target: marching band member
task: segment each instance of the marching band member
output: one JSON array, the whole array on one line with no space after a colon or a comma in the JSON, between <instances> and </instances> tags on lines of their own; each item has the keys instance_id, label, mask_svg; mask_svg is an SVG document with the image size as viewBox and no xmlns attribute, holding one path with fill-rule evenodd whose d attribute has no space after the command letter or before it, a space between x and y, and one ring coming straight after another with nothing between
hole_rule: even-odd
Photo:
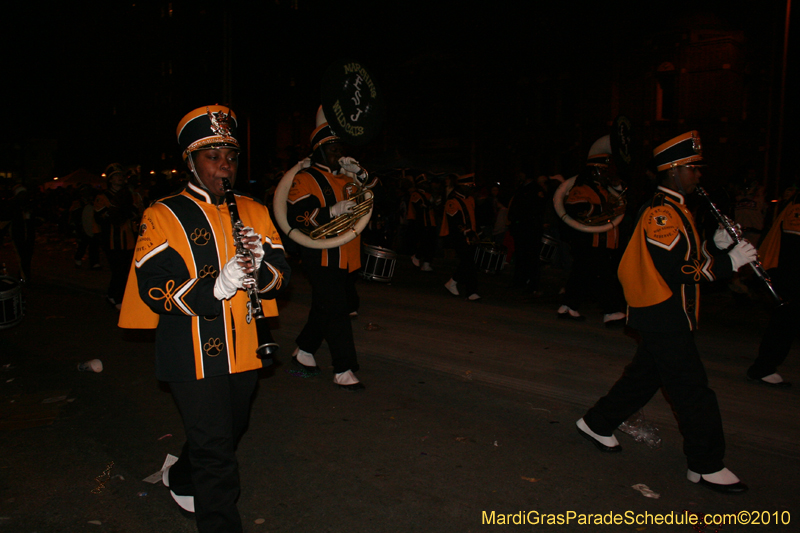
<instances>
[{"instance_id":1,"label":"marching band member","mask_svg":"<svg viewBox=\"0 0 800 533\"><path fill-rule=\"evenodd\" d=\"M621 448L613 433L616 428L645 405L661 387L670 402L684 440L683 448L688 462L688 479L719 492L728 494L745 492L747 488L723 463L725 444L720 413L715 393L709 388L706 373L692 336L697 326L699 303L699 283L729 277L742 266L754 260L757 254L753 246L745 240L726 252L733 241L722 227L715 234L713 243L701 242L692 215L685 205L685 198L695 190L701 175L698 165L702 163L700 139L695 130L667 141L653 151L660 184L649 206L643 210L619 267L619 275L628 304L628 324L639 332L641 341L634 357L614 386L577 422L578 432L603 452L620 452Z\"/></svg>"},{"instance_id":2,"label":"marching band member","mask_svg":"<svg viewBox=\"0 0 800 533\"><path fill-rule=\"evenodd\" d=\"M797 300L800 295L800 279L797 274L800 270L800 193L795 192L786 206L777 217L760 247L764 269L775 269L771 272L777 291L789 302L774 309L760 344L758 356L747 372L747 377L753 382L776 388L786 388L792 386L777 373L777 369L785 360L790 350L796 331L800 310Z\"/></svg>"},{"instance_id":3,"label":"marching band member","mask_svg":"<svg viewBox=\"0 0 800 533\"><path fill-rule=\"evenodd\" d=\"M123 301L119 324L122 328L156 328L156 377L168 383L183 420L186 440L178 461L163 472L163 480L177 503L186 511L194 512L199 532L242 532L242 526L236 503L240 490L236 446L248 424L250 404L263 361L256 356L258 341L255 321L246 321L248 296L243 290L246 273L256 278L265 316L277 316L274 294L289 280L290 271L279 236L266 207L246 197L237 196L238 211L246 225L240 235L245 247L253 252L255 263L237 254L222 179L235 183L240 147L237 137L236 115L228 108L216 105L199 108L185 115L177 127L178 142L193 177L182 192L157 201L145 211L139 231L134 260Z\"/></svg>"},{"instance_id":4,"label":"marching band member","mask_svg":"<svg viewBox=\"0 0 800 533\"><path fill-rule=\"evenodd\" d=\"M455 296L460 296L459 285L468 296L468 300L472 301L479 300L480 296L476 293L477 287L477 272L474 258L478 239L475 217L475 199L470 195L475 185L474 174L468 174L456 178L453 189L448 193L439 235L443 237L449 237L450 246L454 248L458 257L458 265L451 279L445 284L445 288Z\"/></svg>"},{"instance_id":5,"label":"marching band member","mask_svg":"<svg viewBox=\"0 0 800 533\"><path fill-rule=\"evenodd\" d=\"M435 256L438 233L435 217L433 198L426 175L423 173L414 178L415 188L410 197L407 216L407 220L411 221L415 248L415 252L411 259L415 266L420 267L420 271L433 271L431 264Z\"/></svg>"},{"instance_id":6,"label":"marching band member","mask_svg":"<svg viewBox=\"0 0 800 533\"><path fill-rule=\"evenodd\" d=\"M111 272L107 295L107 300L119 310L121 305L133 256L136 239L136 232L143 209L143 201L140 195L131 191L127 183L127 178L121 165L112 162L105 170L107 188L96 196L94 201L95 231L100 237L101 246L108 260Z\"/></svg>"},{"instance_id":7,"label":"marching band member","mask_svg":"<svg viewBox=\"0 0 800 533\"><path fill-rule=\"evenodd\" d=\"M365 388L355 375L359 368L352 330L348 301L353 301L354 284L348 282L348 275L361 267L360 255L361 239L357 236L346 244L328 249L312 249L300 245L302 262L312 285L312 302L307 323L296 339L297 347L292 357L293 366L307 378L321 373L314 356L324 340L328 343L331 352L334 372L334 383L344 390L354 392ZM367 173L354 159L344 156L344 145L331 129L320 106L317 115L317 126L311 136L311 166L296 174L288 195L288 219L293 228L310 231L329 222L339 216L352 211L357 202L346 198L345 186L356 178L363 184L367 179Z\"/></svg>"},{"instance_id":8,"label":"marching band member","mask_svg":"<svg viewBox=\"0 0 800 533\"><path fill-rule=\"evenodd\" d=\"M615 225L607 231L598 233L587 233L569 230L573 233L572 245L573 265L567 283L562 305L557 311L558 317L581 321L586 318L578 312L581 302L592 292L596 293L604 315L604 324L609 327L625 324L625 303L616 273L621 254L619 225ZM609 175L611 152L609 136L604 136L594 143L590 150L583 172L579 175L564 202L566 211L575 219L606 212L613 199L607 187L612 186L617 192L622 192L622 185L618 178Z\"/></svg>"}]
</instances>

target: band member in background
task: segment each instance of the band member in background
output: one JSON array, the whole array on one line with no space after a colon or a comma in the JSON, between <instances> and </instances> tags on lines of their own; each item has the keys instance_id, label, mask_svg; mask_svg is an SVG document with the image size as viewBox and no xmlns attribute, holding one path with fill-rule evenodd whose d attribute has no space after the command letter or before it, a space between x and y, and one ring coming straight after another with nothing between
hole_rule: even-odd
<instances>
[{"instance_id":1,"label":"band member in background","mask_svg":"<svg viewBox=\"0 0 800 533\"><path fill-rule=\"evenodd\" d=\"M447 238L450 247L455 249L458 259L458 265L451 279L445 284L445 288L456 297L460 295L459 287L471 302L481 299L477 292L477 271L475 263L475 255L478 238L475 217L475 202L471 195L475 185L474 173L453 178L453 188L449 193L446 201L439 235Z\"/></svg>"},{"instance_id":2,"label":"band member in background","mask_svg":"<svg viewBox=\"0 0 800 533\"><path fill-rule=\"evenodd\" d=\"M656 148L654 154L660 184L650 204L643 211L619 267L619 275L628 304L628 324L639 332L641 340L635 356L614 386L577 422L578 432L603 452L620 452L621 448L613 433L618 426L643 407L661 387L671 405L684 441L683 447L688 463L688 479L722 493L740 493L748 489L723 463L725 444L720 413L715 393L708 386L708 379L694 341L699 309L699 283L728 278L741 267L756 259L756 249L745 240L728 251L733 241L722 227L715 233L713 243L700 241L692 215L685 205L685 198L694 191L701 175L698 165L702 164L701 140L695 130L672 139Z\"/></svg>"},{"instance_id":3,"label":"band member in background","mask_svg":"<svg viewBox=\"0 0 800 533\"><path fill-rule=\"evenodd\" d=\"M34 211L34 204L33 197L26 187L19 182L12 187L11 196L6 203L0 214L0 231L4 228L3 219L10 225L10 232L15 251L19 264L19 279L26 283L30 283L32 274L32 258L36 241L36 225L37 221Z\"/></svg>"},{"instance_id":4,"label":"band member in background","mask_svg":"<svg viewBox=\"0 0 800 533\"><path fill-rule=\"evenodd\" d=\"M245 226L241 232L241 240L256 260L238 255L222 182L223 177L235 184L240 146L237 137L236 115L227 107L214 105L196 109L182 118L177 129L178 142L193 178L182 191L157 201L145 211L139 233L134 262L122 306L119 325L125 328L156 328L156 377L168 383L183 420L186 440L178 461L163 472L163 481L178 504L187 511L194 512L199 532L242 532L242 523L235 503L241 491L235 450L248 424L251 401L263 361L256 356L258 341L255 320L247 321L249 298L243 288L255 280L265 316L277 316L275 294L291 277L279 236L266 207L247 197L236 195L239 214Z\"/></svg>"},{"instance_id":5,"label":"band member in background","mask_svg":"<svg viewBox=\"0 0 800 533\"><path fill-rule=\"evenodd\" d=\"M787 357L796 334L796 330L800 317L800 305L797 300L800 296L800 255L800 193L795 191L785 208L780 213L773 223L759 250L762 257L762 266L769 271L776 290L787 303L774 309L759 348L758 356L747 372L748 380L777 388L786 388L792 385L783 379L777 370Z\"/></svg>"},{"instance_id":6,"label":"band member in background","mask_svg":"<svg viewBox=\"0 0 800 533\"><path fill-rule=\"evenodd\" d=\"M312 302L307 323L296 339L297 347L292 358L294 368L307 377L317 375L321 372L314 355L324 340L328 343L332 357L335 385L344 390L354 392L366 388L355 375L359 368L349 314L352 310L353 295L347 292L356 290L354 284L348 282L349 275L361 267L360 255L361 239L357 236L346 244L328 249L312 249L300 245L302 263L312 286ZM292 226L309 232L352 210L357 202L347 199L345 190L354 177L364 184L368 178L367 172L354 160L345 156L343 143L332 131L320 106L317 115L317 126L311 136L311 166L296 174L288 195L288 220Z\"/></svg>"},{"instance_id":7,"label":"band member in background","mask_svg":"<svg viewBox=\"0 0 800 533\"><path fill-rule=\"evenodd\" d=\"M589 233L571 229L573 264L567 283L562 305L557 311L558 317L579 321L586 320L579 312L579 307L589 294L595 294L602 309L605 327L622 326L625 322L625 302L616 273L622 251L619 225L615 225L607 231L598 233ZM619 179L609 173L611 150L609 136L604 136L592 145L584 169L578 176L564 203L567 213L574 219L578 220L600 214L613 212L614 199L607 187L611 187L621 193L623 188Z\"/></svg>"},{"instance_id":8,"label":"band member in background","mask_svg":"<svg viewBox=\"0 0 800 533\"><path fill-rule=\"evenodd\" d=\"M408 209L407 219L411 225L412 239L414 246L414 253L411 259L415 266L420 267L420 271L433 271L431 265L435 255L438 236L438 229L435 218L433 199L427 177L423 172L414 179L415 189L411 194Z\"/></svg>"},{"instance_id":9,"label":"band member in background","mask_svg":"<svg viewBox=\"0 0 800 533\"><path fill-rule=\"evenodd\" d=\"M514 242L514 271L512 281L512 286L521 291L524 296L534 296L539 294L538 289L540 274L540 263L539 254L540 250L544 216L546 209L547 194L542 182L546 182L546 176L540 176L536 179L519 171L517 178L519 185L512 198L508 210L508 227Z\"/></svg>"},{"instance_id":10,"label":"band member in background","mask_svg":"<svg viewBox=\"0 0 800 533\"><path fill-rule=\"evenodd\" d=\"M142 197L132 192L128 186L124 170L120 164L113 163L107 166L104 173L108 184L106 190L98 194L94 200L95 220L97 225L95 231L99 233L101 246L108 260L111 272L107 295L107 300L119 310L120 308L133 258L138 226L143 209Z\"/></svg>"}]
</instances>

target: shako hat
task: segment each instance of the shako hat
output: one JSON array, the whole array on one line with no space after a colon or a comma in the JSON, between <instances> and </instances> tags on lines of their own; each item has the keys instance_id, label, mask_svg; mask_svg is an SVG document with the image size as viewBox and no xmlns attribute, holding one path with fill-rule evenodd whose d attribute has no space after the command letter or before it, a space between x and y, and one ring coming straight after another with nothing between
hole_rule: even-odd
<instances>
[{"instance_id":1,"label":"shako hat","mask_svg":"<svg viewBox=\"0 0 800 533\"><path fill-rule=\"evenodd\" d=\"M316 115L316 127L313 131L310 138L312 149L312 151L325 144L336 142L341 142L340 138L335 135L326 118L323 111L322 106L320 106Z\"/></svg>"},{"instance_id":2,"label":"shako hat","mask_svg":"<svg viewBox=\"0 0 800 533\"><path fill-rule=\"evenodd\" d=\"M678 136L662 144L654 149L653 154L654 158L653 163L657 171L661 171L678 166L687 165L691 163L698 165L703 161L701 140L697 131L693 130Z\"/></svg>"},{"instance_id":3,"label":"shako hat","mask_svg":"<svg viewBox=\"0 0 800 533\"><path fill-rule=\"evenodd\" d=\"M456 179L456 184L462 186L475 186L475 176L473 172L468 174L458 176L457 181Z\"/></svg>"},{"instance_id":4,"label":"shako hat","mask_svg":"<svg viewBox=\"0 0 800 533\"><path fill-rule=\"evenodd\" d=\"M110 180L113 176L117 174L124 175L123 167L118 163L111 163L105 168L104 174L107 180Z\"/></svg>"},{"instance_id":5,"label":"shako hat","mask_svg":"<svg viewBox=\"0 0 800 533\"><path fill-rule=\"evenodd\" d=\"M237 139L237 121L235 113L227 106L210 105L195 109L183 117L177 127L177 140L182 152L184 161L192 151L216 148L229 148L240 151L240 145Z\"/></svg>"},{"instance_id":6,"label":"shako hat","mask_svg":"<svg viewBox=\"0 0 800 533\"><path fill-rule=\"evenodd\" d=\"M586 165L607 167L610 165L611 155L611 144L609 135L605 135L594 142L589 151L586 163Z\"/></svg>"}]
</instances>

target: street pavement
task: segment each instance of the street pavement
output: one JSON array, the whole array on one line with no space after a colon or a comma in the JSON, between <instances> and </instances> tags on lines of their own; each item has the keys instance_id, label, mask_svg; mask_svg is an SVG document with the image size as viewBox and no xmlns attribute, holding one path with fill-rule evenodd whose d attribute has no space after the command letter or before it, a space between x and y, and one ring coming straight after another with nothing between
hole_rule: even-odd
<instances>
[{"instance_id":1,"label":"street pavement","mask_svg":"<svg viewBox=\"0 0 800 533\"><path fill-rule=\"evenodd\" d=\"M282 350L277 364L262 372L249 429L239 447L242 492L239 506L247 532L468 532L506 530L543 531L797 531L800 509L794 490L800 457L799 387L779 391L747 382L743 373L754 357L769 308L763 293L752 299L737 298L723 285L704 298L697 341L721 407L727 440L726 464L751 487L743 496L724 496L687 482L681 438L667 402L659 394L644 410L645 418L657 428L663 443L655 449L618 431L622 454L602 454L577 434L574 423L609 388L636 350L633 332L603 328L600 310L588 303L584 324L558 320L555 313L565 272L549 267L543 272L543 296L528 300L509 287L511 271L480 275L479 304L449 294L443 287L454 264L449 256L437 259L433 272L420 272L401 254L391 283L359 280L361 307L353 325L366 392L351 395L333 386L327 345L316 355L324 374L307 380L287 372L294 338L304 324L310 304L310 288L297 263L273 333ZM124 331L116 327L117 312L103 299L109 271L74 267L71 243L44 235L37 244L33 282L23 290L26 308L22 323L0 332L0 532L192 532L195 523L181 514L163 486L142 481L159 470L167 454L177 455L183 442L181 422L166 385L154 379L152 333ZM728 513L771 524L697 528L651 523L658 516L686 521L684 511L694 516ZM800 366L796 347L780 372L800 385ZM97 358L103 362L102 373L78 372L77 363ZM616 525L582 525L579 518L614 519L624 522ZM547 513L567 524L531 525ZM10 247L0 248L0 260L14 270ZM647 497L642 484L660 497Z\"/></svg>"}]
</instances>

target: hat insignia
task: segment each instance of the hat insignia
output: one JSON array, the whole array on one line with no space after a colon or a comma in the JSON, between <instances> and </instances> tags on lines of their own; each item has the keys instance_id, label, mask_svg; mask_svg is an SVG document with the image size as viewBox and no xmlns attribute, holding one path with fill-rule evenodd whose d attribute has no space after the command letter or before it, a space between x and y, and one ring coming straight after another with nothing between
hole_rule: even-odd
<instances>
[{"instance_id":1,"label":"hat insignia","mask_svg":"<svg viewBox=\"0 0 800 533\"><path fill-rule=\"evenodd\" d=\"M693 131L692 138L692 147L695 153L699 155L702 155L702 149L701 140L699 136L697 136Z\"/></svg>"},{"instance_id":2,"label":"hat insignia","mask_svg":"<svg viewBox=\"0 0 800 533\"><path fill-rule=\"evenodd\" d=\"M226 115L223 111L215 112L211 112L207 106L207 111L211 124L210 128L214 134L226 138L232 138L230 123L229 122L231 113L229 111Z\"/></svg>"}]
</instances>

